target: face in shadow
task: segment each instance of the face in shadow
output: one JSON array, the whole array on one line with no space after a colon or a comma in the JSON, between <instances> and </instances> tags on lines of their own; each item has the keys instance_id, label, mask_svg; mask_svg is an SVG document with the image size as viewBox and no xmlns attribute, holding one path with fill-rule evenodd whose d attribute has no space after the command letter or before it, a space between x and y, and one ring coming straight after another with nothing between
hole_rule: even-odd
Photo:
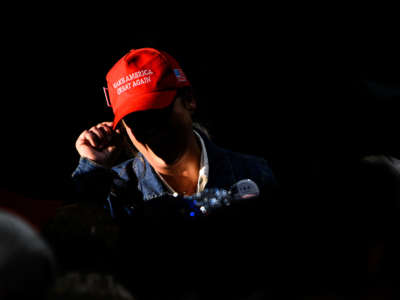
<instances>
[{"instance_id":1,"label":"face in shadow","mask_svg":"<svg viewBox=\"0 0 400 300\"><path fill-rule=\"evenodd\" d=\"M193 134L192 129L192 120L191 116L195 107L194 100L190 101L177 97L172 104L165 108L136 112L132 113L125 117L123 121L128 135L134 145L150 162L156 160L161 161L168 165L172 164L178 160L188 146L190 136Z\"/></svg>"}]
</instances>

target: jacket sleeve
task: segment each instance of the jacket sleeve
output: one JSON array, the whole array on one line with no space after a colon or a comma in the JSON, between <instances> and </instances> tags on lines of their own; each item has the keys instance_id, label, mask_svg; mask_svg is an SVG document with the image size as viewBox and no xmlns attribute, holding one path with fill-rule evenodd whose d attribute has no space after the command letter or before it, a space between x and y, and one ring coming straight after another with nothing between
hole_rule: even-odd
<instances>
[{"instance_id":1,"label":"jacket sleeve","mask_svg":"<svg viewBox=\"0 0 400 300\"><path fill-rule=\"evenodd\" d=\"M142 198L140 193L137 188L136 180L134 176L129 182L122 180L116 170L106 168L86 158L80 158L79 164L72 175L72 182L76 200L80 202L85 201L100 204L109 212L112 218L120 221L127 218L137 217L142 207Z\"/></svg>"},{"instance_id":2,"label":"jacket sleeve","mask_svg":"<svg viewBox=\"0 0 400 300\"><path fill-rule=\"evenodd\" d=\"M104 203L107 199L109 195L112 183L113 177L113 171L98 164L97 163L86 158L81 157L78 166L72 174L72 182L75 201L87 201L95 203Z\"/></svg>"}]
</instances>

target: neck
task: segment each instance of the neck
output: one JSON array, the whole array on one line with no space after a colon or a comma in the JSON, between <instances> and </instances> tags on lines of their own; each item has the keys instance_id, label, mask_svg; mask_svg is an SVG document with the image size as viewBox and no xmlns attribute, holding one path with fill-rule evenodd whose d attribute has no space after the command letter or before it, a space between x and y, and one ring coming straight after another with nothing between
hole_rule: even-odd
<instances>
[{"instance_id":1,"label":"neck","mask_svg":"<svg viewBox=\"0 0 400 300\"><path fill-rule=\"evenodd\" d=\"M155 163L153 166L156 171L160 174L165 177L182 177L191 178L196 177L196 181L197 179L199 170L201 154L201 149L196 137L193 132L189 137L185 148L181 149L181 153L175 161L169 164L168 164L161 160L160 163Z\"/></svg>"},{"instance_id":2,"label":"neck","mask_svg":"<svg viewBox=\"0 0 400 300\"><path fill-rule=\"evenodd\" d=\"M168 184L172 189L180 194L191 195L197 192L197 184L198 180L200 163L201 155L201 148L197 141L196 137L193 134L187 148L183 152L175 162L171 164L154 164L153 167Z\"/></svg>"}]
</instances>

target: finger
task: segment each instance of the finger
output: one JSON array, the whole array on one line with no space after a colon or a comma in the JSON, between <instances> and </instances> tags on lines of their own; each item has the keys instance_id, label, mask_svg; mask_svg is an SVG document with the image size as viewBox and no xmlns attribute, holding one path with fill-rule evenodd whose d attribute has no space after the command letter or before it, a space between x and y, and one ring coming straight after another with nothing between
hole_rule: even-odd
<instances>
[{"instance_id":1,"label":"finger","mask_svg":"<svg viewBox=\"0 0 400 300\"><path fill-rule=\"evenodd\" d=\"M88 131L96 135L99 141L99 143L101 143L105 141L106 139L106 134L103 133L105 132L96 127L93 127Z\"/></svg>"},{"instance_id":2,"label":"finger","mask_svg":"<svg viewBox=\"0 0 400 300\"><path fill-rule=\"evenodd\" d=\"M104 125L112 129L113 127L113 122L111 121L105 121L107 122L103 122L98 125Z\"/></svg>"},{"instance_id":3,"label":"finger","mask_svg":"<svg viewBox=\"0 0 400 300\"><path fill-rule=\"evenodd\" d=\"M99 147L100 142L98 136L92 132L88 130L84 137L89 143L93 148Z\"/></svg>"},{"instance_id":4,"label":"finger","mask_svg":"<svg viewBox=\"0 0 400 300\"><path fill-rule=\"evenodd\" d=\"M114 152L117 147L114 145L110 145L112 146L109 146L105 149L110 153Z\"/></svg>"},{"instance_id":5,"label":"finger","mask_svg":"<svg viewBox=\"0 0 400 300\"><path fill-rule=\"evenodd\" d=\"M108 133L104 128L105 127L100 127L97 129L101 132L102 136L101 135L102 141L101 139L102 146L103 146L111 141L112 137L112 134Z\"/></svg>"},{"instance_id":6,"label":"finger","mask_svg":"<svg viewBox=\"0 0 400 300\"><path fill-rule=\"evenodd\" d=\"M88 130L84 130L79 136L76 141L76 147L80 146L81 145L86 144L87 141L86 136L88 132Z\"/></svg>"},{"instance_id":7,"label":"finger","mask_svg":"<svg viewBox=\"0 0 400 300\"><path fill-rule=\"evenodd\" d=\"M97 125L97 128L101 131L108 141L110 141L114 133L112 129L108 127L101 124Z\"/></svg>"}]
</instances>

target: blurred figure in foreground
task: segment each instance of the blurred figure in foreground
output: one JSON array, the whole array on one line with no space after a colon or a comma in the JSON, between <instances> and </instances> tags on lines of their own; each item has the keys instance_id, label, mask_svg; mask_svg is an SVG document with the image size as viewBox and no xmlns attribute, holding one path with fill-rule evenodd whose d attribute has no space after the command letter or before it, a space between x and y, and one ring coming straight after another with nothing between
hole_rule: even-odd
<instances>
[{"instance_id":1,"label":"blurred figure in foreground","mask_svg":"<svg viewBox=\"0 0 400 300\"><path fill-rule=\"evenodd\" d=\"M85 274L81 272L69 272L59 277L50 291L47 299L50 300L54 299L61 300L74 300L78 299L93 300L133 300L135 299L127 289L126 289L120 284L110 275L98 273L91 273Z\"/></svg>"},{"instance_id":2,"label":"blurred figure in foreground","mask_svg":"<svg viewBox=\"0 0 400 300\"><path fill-rule=\"evenodd\" d=\"M19 216L0 209L0 299L4 300L15 299L43 299L54 279L56 263L52 251L40 234L34 230L32 226Z\"/></svg>"}]
</instances>

